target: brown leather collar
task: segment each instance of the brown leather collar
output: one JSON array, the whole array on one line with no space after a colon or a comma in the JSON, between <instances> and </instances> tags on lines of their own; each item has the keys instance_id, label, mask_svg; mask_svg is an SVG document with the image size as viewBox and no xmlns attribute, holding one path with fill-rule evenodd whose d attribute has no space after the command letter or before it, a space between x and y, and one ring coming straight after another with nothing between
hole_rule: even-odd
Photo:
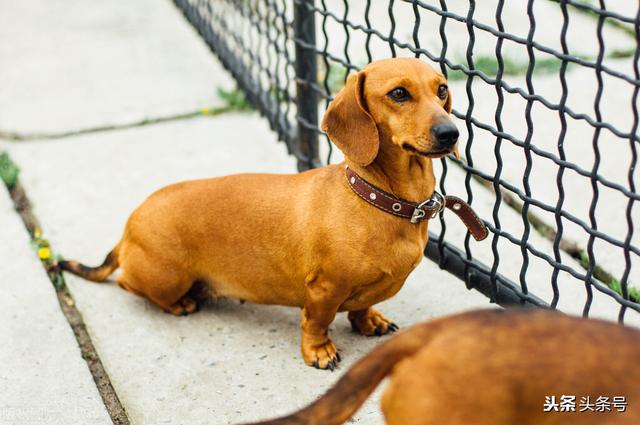
<instances>
[{"instance_id":1,"label":"brown leather collar","mask_svg":"<svg viewBox=\"0 0 640 425\"><path fill-rule=\"evenodd\" d=\"M430 198L419 204L399 199L369 183L348 167L345 168L346 176L350 187L357 195L369 203L386 212L407 219L414 223L433 218L446 207L452 211L460 218L474 238L479 241L485 239L488 235L488 229L469 205L458 197L450 196L443 196L435 190Z\"/></svg>"}]
</instances>

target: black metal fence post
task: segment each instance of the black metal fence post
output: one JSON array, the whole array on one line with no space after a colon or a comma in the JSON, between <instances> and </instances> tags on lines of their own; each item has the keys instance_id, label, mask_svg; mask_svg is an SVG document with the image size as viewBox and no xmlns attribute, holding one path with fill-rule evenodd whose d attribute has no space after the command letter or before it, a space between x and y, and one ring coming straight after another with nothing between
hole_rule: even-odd
<instances>
[{"instance_id":1,"label":"black metal fence post","mask_svg":"<svg viewBox=\"0 0 640 425\"><path fill-rule=\"evenodd\" d=\"M317 82L317 71L316 48L314 0L294 0L294 26L296 87L297 121L297 136L294 142L297 146L300 155L296 155L298 159L298 170L302 171L321 166L317 129L318 125L318 94L312 85Z\"/></svg>"}]
</instances>

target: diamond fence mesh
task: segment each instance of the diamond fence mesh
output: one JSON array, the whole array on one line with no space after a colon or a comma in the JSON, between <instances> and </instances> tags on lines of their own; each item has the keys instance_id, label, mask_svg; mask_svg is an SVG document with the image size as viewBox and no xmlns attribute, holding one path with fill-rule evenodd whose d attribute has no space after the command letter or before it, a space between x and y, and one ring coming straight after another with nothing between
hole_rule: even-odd
<instances>
[{"instance_id":1,"label":"diamond fence mesh","mask_svg":"<svg viewBox=\"0 0 640 425\"><path fill-rule=\"evenodd\" d=\"M634 224L640 215L634 204L637 200L638 94L640 87L640 10L635 2L556 0L497 0L460 2L403 0L174 0L238 83L250 101L268 120L303 170L341 159L317 124L320 116L351 70L356 71L372 60L395 56L415 56L433 62L448 79L454 102L453 115L460 120L462 160L443 159L437 164L440 192L461 195L480 212L492 234L487 243L474 243L462 225L442 214L430 226L430 239L424 254L500 305L522 304L563 309L588 315L640 321L640 281L640 242Z\"/></svg>"}]
</instances>

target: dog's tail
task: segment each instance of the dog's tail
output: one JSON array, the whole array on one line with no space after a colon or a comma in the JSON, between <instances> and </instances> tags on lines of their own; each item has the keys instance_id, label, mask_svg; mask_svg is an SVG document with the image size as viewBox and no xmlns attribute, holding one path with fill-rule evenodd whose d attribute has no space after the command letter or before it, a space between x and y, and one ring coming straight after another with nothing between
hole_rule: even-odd
<instances>
[{"instance_id":1,"label":"dog's tail","mask_svg":"<svg viewBox=\"0 0 640 425\"><path fill-rule=\"evenodd\" d=\"M118 256L119 248L120 244L118 244L106 257L102 265L95 267L88 267L76 261L67 261L65 260L58 262L59 269L68 271L85 279L96 282L103 282L119 267Z\"/></svg>"},{"instance_id":2,"label":"dog's tail","mask_svg":"<svg viewBox=\"0 0 640 425\"><path fill-rule=\"evenodd\" d=\"M299 411L284 417L247 425L333 425L342 424L353 415L377 386L399 361L414 354L428 344L444 325L443 320L440 319L415 326L408 330L401 333L372 351L350 368L339 381L318 400Z\"/></svg>"}]
</instances>

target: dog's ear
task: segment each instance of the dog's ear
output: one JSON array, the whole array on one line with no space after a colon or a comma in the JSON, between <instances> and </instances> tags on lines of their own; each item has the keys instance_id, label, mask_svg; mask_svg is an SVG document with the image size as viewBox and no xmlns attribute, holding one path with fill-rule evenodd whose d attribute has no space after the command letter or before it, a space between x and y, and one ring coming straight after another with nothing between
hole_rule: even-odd
<instances>
[{"instance_id":1,"label":"dog's ear","mask_svg":"<svg viewBox=\"0 0 640 425\"><path fill-rule=\"evenodd\" d=\"M330 104L324 116L322 123L322 130L326 132L333 143L349 158L360 165L365 166L374 161L379 149L379 136L376 123L368 111L364 97L365 71L361 71L356 74L350 75L345 85Z\"/></svg>"}]
</instances>

